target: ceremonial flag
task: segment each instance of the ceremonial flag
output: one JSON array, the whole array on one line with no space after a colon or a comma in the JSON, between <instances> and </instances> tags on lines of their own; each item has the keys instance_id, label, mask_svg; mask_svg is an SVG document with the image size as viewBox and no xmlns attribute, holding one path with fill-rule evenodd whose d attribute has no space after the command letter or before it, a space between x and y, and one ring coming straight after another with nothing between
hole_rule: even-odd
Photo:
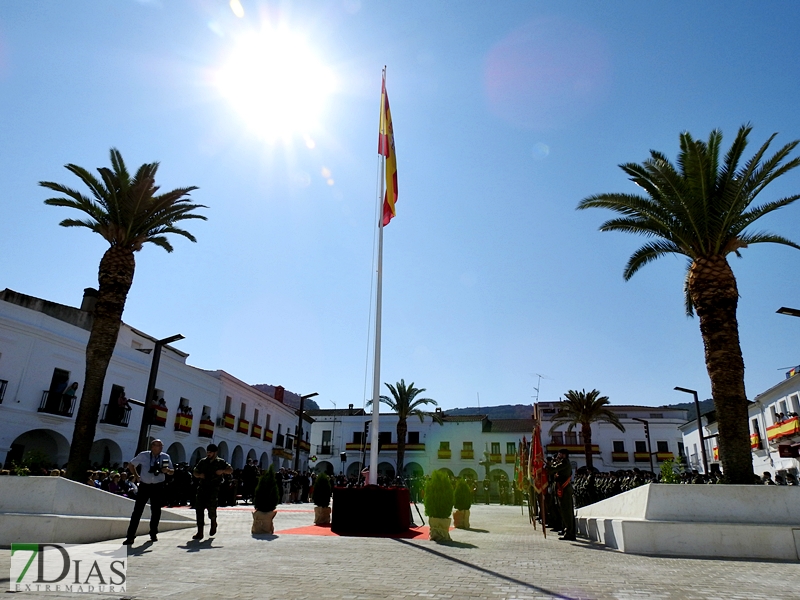
<instances>
[{"instance_id":1,"label":"ceremonial flag","mask_svg":"<svg viewBox=\"0 0 800 600\"><path fill-rule=\"evenodd\" d=\"M386 91L384 74L382 82L380 122L379 127L379 141L378 148L379 154L385 157L385 179L386 185L383 206L383 226L388 225L392 218L396 215L395 206L398 197L397 168L392 122L388 98Z\"/></svg>"},{"instance_id":2,"label":"ceremonial flag","mask_svg":"<svg viewBox=\"0 0 800 600\"><path fill-rule=\"evenodd\" d=\"M540 426L537 422L534 428L533 437L531 445L530 471L532 484L536 493L541 494L547 486L547 475L545 467L545 460L543 448L541 442Z\"/></svg>"}]
</instances>

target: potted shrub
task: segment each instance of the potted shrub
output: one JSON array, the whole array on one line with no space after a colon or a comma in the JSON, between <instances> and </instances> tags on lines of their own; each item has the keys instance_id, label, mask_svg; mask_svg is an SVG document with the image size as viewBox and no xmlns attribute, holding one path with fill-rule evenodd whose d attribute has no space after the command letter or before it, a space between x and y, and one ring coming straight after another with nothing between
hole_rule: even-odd
<instances>
[{"instance_id":1,"label":"potted shrub","mask_svg":"<svg viewBox=\"0 0 800 600\"><path fill-rule=\"evenodd\" d=\"M280 500L281 496L277 483L274 469L271 465L269 470L260 477L256 487L253 502L255 509L253 516L252 534L270 534L274 533L274 529L273 520L276 513L276 507Z\"/></svg>"},{"instance_id":2,"label":"potted shrub","mask_svg":"<svg viewBox=\"0 0 800 600\"><path fill-rule=\"evenodd\" d=\"M430 532L430 539L434 541L450 541L449 529L453 507L454 490L449 476L445 471L437 470L432 473L425 487L424 504L426 514L429 518Z\"/></svg>"},{"instance_id":3,"label":"potted shrub","mask_svg":"<svg viewBox=\"0 0 800 600\"><path fill-rule=\"evenodd\" d=\"M454 494L454 499L453 503L456 510L453 514L454 527L458 528L465 529L470 529L469 517L472 499L472 494L468 483L463 479L459 479L456 484Z\"/></svg>"},{"instance_id":4,"label":"potted shrub","mask_svg":"<svg viewBox=\"0 0 800 600\"><path fill-rule=\"evenodd\" d=\"M315 512L314 525L328 525L331 521L331 512L330 503L332 491L330 480L325 473L320 473L316 479L313 491L312 498L315 508Z\"/></svg>"}]
</instances>

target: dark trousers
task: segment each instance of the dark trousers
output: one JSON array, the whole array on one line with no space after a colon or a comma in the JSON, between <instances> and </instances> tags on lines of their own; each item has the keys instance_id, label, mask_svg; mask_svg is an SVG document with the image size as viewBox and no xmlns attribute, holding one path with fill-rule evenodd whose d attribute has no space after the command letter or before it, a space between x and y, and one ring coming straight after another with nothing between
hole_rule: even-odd
<instances>
[{"instance_id":1,"label":"dark trousers","mask_svg":"<svg viewBox=\"0 0 800 600\"><path fill-rule=\"evenodd\" d=\"M151 536L158 533L158 527L161 515L161 509L163 502L165 483L151 484L140 483L139 488L129 526L127 533L127 539L134 539L146 504L149 499L151 510L150 528L149 532Z\"/></svg>"},{"instance_id":2,"label":"dark trousers","mask_svg":"<svg viewBox=\"0 0 800 600\"><path fill-rule=\"evenodd\" d=\"M216 510L218 501L217 496L207 496L198 494L194 506L196 513L196 519L198 528L204 527L204 510L208 511L209 518L212 523L217 520L217 514Z\"/></svg>"}]
</instances>

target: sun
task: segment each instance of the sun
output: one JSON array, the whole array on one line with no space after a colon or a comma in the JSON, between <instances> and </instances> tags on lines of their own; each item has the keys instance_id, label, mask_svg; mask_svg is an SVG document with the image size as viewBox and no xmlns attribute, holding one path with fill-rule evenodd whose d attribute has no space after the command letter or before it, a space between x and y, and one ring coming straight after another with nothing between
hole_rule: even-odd
<instances>
[{"instance_id":1,"label":"sun","mask_svg":"<svg viewBox=\"0 0 800 600\"><path fill-rule=\"evenodd\" d=\"M227 60L217 73L216 83L221 92L232 104L250 129L269 141L289 141L296 136L308 137L317 126L335 85L331 69L318 59L305 39L284 29L265 29L258 33L252 33L239 39Z\"/></svg>"}]
</instances>

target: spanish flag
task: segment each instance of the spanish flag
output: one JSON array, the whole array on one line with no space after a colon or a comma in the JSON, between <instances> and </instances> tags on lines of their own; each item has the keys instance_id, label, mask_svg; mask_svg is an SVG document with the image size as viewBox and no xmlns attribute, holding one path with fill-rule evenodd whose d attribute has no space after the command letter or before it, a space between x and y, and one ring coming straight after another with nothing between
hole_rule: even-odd
<instances>
[{"instance_id":1,"label":"spanish flag","mask_svg":"<svg viewBox=\"0 0 800 600\"><path fill-rule=\"evenodd\" d=\"M397 167L392 122L388 98L385 86L385 72L382 81L381 104L379 131L379 141L378 148L379 154L385 157L385 173L386 185L383 206L383 226L387 226L396 213L395 206L398 196Z\"/></svg>"}]
</instances>

